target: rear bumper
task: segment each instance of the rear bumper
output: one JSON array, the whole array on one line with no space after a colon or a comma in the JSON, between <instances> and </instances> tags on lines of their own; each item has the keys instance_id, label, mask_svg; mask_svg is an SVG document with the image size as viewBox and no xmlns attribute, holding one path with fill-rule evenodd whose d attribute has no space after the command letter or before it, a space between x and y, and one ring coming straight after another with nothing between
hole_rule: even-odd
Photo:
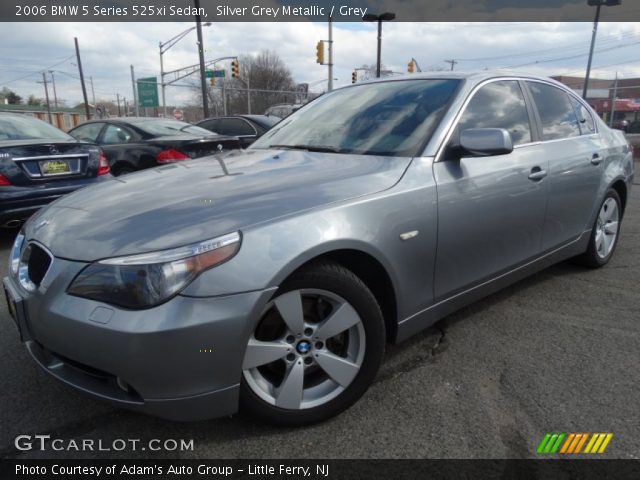
<instances>
[{"instance_id":1,"label":"rear bumper","mask_svg":"<svg viewBox=\"0 0 640 480\"><path fill-rule=\"evenodd\" d=\"M0 188L0 227L4 226L8 221L15 220L25 220L38 210L43 207L63 196L90 185L112 178L111 174L98 177L67 182L62 186L56 185L52 186L42 185L31 187L20 187L16 186L4 187Z\"/></svg>"}]
</instances>

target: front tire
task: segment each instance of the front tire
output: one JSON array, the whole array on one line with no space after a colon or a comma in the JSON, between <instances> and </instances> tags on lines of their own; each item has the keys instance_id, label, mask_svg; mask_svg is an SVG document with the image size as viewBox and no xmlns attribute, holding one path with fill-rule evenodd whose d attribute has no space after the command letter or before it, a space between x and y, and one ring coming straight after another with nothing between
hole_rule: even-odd
<instances>
[{"instance_id":1,"label":"front tire","mask_svg":"<svg viewBox=\"0 0 640 480\"><path fill-rule=\"evenodd\" d=\"M339 414L358 400L372 383L383 357L385 342L385 329L381 310L374 296L362 281L350 271L335 263L324 262L314 264L294 274L284 282L268 305L250 338L244 356L240 398L241 410L266 422L288 426L297 426L318 422Z\"/></svg>"},{"instance_id":2,"label":"front tire","mask_svg":"<svg viewBox=\"0 0 640 480\"><path fill-rule=\"evenodd\" d=\"M601 205L593 227L587 251L578 258L579 263L592 268L598 268L607 264L613 255L618 242L622 212L621 202L618 193L613 189L609 189Z\"/></svg>"}]
</instances>

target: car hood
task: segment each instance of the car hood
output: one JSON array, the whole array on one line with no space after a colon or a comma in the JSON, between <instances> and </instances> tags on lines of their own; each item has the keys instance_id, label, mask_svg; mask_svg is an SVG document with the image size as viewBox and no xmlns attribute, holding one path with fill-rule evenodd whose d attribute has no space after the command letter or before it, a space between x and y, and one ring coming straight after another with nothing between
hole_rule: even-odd
<instances>
[{"instance_id":1,"label":"car hood","mask_svg":"<svg viewBox=\"0 0 640 480\"><path fill-rule=\"evenodd\" d=\"M26 238L36 240L48 247L55 256L72 260L86 261L172 248L240 230L249 226L316 207L385 190L397 183L412 159L372 156L333 154L288 150L261 150L234 151L224 156L206 157L186 162L180 162L127 175L86 188L64 197L38 212L26 225Z\"/></svg>"}]
</instances>

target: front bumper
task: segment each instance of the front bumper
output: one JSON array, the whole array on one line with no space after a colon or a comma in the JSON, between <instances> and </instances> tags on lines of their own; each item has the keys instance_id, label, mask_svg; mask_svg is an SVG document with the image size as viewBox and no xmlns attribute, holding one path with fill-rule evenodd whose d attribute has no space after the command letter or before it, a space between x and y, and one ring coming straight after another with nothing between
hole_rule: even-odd
<instances>
[{"instance_id":1,"label":"front bumper","mask_svg":"<svg viewBox=\"0 0 640 480\"><path fill-rule=\"evenodd\" d=\"M86 264L56 258L37 291L29 295L13 278L6 277L3 283L10 299L16 300L16 316L22 341L38 364L56 378L82 391L120 406L174 420L195 420L229 415L237 412L242 360L246 343L264 305L273 292L268 290L210 298L177 296L165 303L152 309L137 311L126 310L65 294L68 284Z\"/></svg>"}]
</instances>

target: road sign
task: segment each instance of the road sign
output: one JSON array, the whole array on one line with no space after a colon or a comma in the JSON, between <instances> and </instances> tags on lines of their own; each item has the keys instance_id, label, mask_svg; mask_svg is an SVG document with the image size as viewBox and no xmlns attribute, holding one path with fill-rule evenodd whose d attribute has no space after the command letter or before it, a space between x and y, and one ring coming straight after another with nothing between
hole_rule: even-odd
<instances>
[{"instance_id":1,"label":"road sign","mask_svg":"<svg viewBox=\"0 0 640 480\"><path fill-rule=\"evenodd\" d=\"M208 78L224 78L225 76L225 70L223 69L221 70L205 70L205 77Z\"/></svg>"},{"instance_id":2,"label":"road sign","mask_svg":"<svg viewBox=\"0 0 640 480\"><path fill-rule=\"evenodd\" d=\"M183 112L182 110L178 109L174 109L173 111L173 115L176 120L182 121L184 117Z\"/></svg>"},{"instance_id":3,"label":"road sign","mask_svg":"<svg viewBox=\"0 0 640 480\"><path fill-rule=\"evenodd\" d=\"M150 77L146 78L141 78L137 80L138 98L139 107L158 107L159 103L157 83L157 77Z\"/></svg>"}]
</instances>

